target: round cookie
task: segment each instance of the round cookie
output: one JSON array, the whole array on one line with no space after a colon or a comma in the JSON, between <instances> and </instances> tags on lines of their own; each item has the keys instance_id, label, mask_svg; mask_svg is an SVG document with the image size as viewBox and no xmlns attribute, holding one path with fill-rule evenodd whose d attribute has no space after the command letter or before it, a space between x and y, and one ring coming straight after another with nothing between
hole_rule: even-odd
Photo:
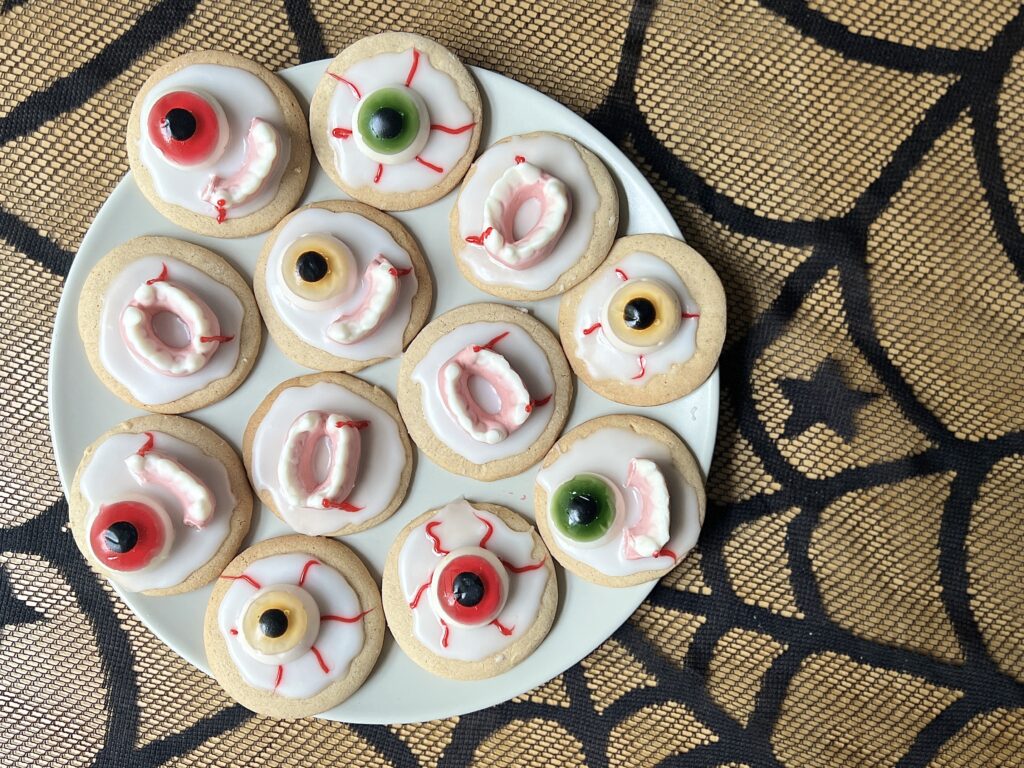
<instances>
[{"instance_id":1,"label":"round cookie","mask_svg":"<svg viewBox=\"0 0 1024 768\"><path fill-rule=\"evenodd\" d=\"M670 572L696 544L704 518L706 503L703 480L698 464L683 441L664 425L640 415L603 416L579 425L562 436L545 458L535 484L535 516L538 528L554 558L564 567L585 580L611 587L627 587L655 580Z\"/></svg>"},{"instance_id":2,"label":"round cookie","mask_svg":"<svg viewBox=\"0 0 1024 768\"><path fill-rule=\"evenodd\" d=\"M271 336L288 357L303 366L317 370L354 372L383 360L399 356L427 320L433 297L433 282L425 260L414 238L398 220L363 203L344 201L322 201L305 206L283 218L264 243L253 279L256 299ZM284 273L286 259L292 268Z\"/></svg>"},{"instance_id":3,"label":"round cookie","mask_svg":"<svg viewBox=\"0 0 1024 768\"><path fill-rule=\"evenodd\" d=\"M474 158L482 130L482 103L476 83L467 68L441 44L422 36L403 32L388 32L361 39L339 53L330 63L312 98L310 109L310 133L318 161L337 186L356 199L383 210L405 210L421 207L441 198L458 184Z\"/></svg>"},{"instance_id":4,"label":"round cookie","mask_svg":"<svg viewBox=\"0 0 1024 768\"><path fill-rule=\"evenodd\" d=\"M597 156L568 136L547 132L536 132L503 138L485 150L469 169L450 215L450 239L457 266L468 281L487 293L511 300L537 300L565 292L593 272L604 260L615 238L619 215L618 193L611 174ZM530 230L516 233L520 210L530 222Z\"/></svg>"},{"instance_id":5,"label":"round cookie","mask_svg":"<svg viewBox=\"0 0 1024 768\"><path fill-rule=\"evenodd\" d=\"M204 619L205 650L213 675L231 697L254 712L277 718L292 719L323 713L345 700L360 687L372 671L382 647L385 625L379 591L367 568L351 550L333 539L291 535L259 542L243 552L229 564L213 589Z\"/></svg>"},{"instance_id":6,"label":"round cookie","mask_svg":"<svg viewBox=\"0 0 1024 768\"><path fill-rule=\"evenodd\" d=\"M449 471L478 480L496 480L517 474L538 462L558 437L567 418L573 394L572 375L556 339L543 323L522 310L499 304L483 303L458 307L434 319L414 340L402 358L398 386L398 404L413 441L433 461Z\"/></svg>"},{"instance_id":7,"label":"round cookie","mask_svg":"<svg viewBox=\"0 0 1024 768\"><path fill-rule=\"evenodd\" d=\"M407 493L413 471L414 452L397 406L386 392L355 377L340 373L321 373L296 377L280 384L266 396L249 419L243 438L243 457L250 480L260 499L283 521L299 533L310 535L347 535L373 527L390 517L399 508ZM317 465L318 446L324 439L332 445L327 467Z\"/></svg>"},{"instance_id":8,"label":"round cookie","mask_svg":"<svg viewBox=\"0 0 1024 768\"><path fill-rule=\"evenodd\" d=\"M148 415L121 422L88 446L75 474L69 497L69 521L74 540L92 568L126 590L153 596L173 595L193 591L213 581L236 553L250 526L253 499L242 464L232 446L204 425L178 416ZM190 501L184 505L178 495Z\"/></svg>"},{"instance_id":9,"label":"round cookie","mask_svg":"<svg viewBox=\"0 0 1024 768\"><path fill-rule=\"evenodd\" d=\"M715 270L694 250L680 240L656 233L624 237L616 241L603 267L563 296L559 309L559 329L563 348L575 373L595 392L613 401L629 405L661 405L682 397L699 387L715 369L724 342L726 326L725 292Z\"/></svg>"},{"instance_id":10,"label":"round cookie","mask_svg":"<svg viewBox=\"0 0 1024 768\"><path fill-rule=\"evenodd\" d=\"M258 353L262 329L257 305L244 278L218 255L197 245L167 237L140 237L119 245L100 260L85 279L78 305L78 328L93 371L114 394L136 408L163 413L183 413L214 403L232 393L249 374ZM179 322L161 323L161 315L177 314Z\"/></svg>"},{"instance_id":11,"label":"round cookie","mask_svg":"<svg viewBox=\"0 0 1024 768\"><path fill-rule=\"evenodd\" d=\"M528 521L503 506L458 500L418 516L401 531L389 551L383 577L384 607L390 629L402 650L420 666L438 676L463 680L475 680L495 676L519 664L540 645L552 625L557 607L557 584L554 568L545 546Z\"/></svg>"},{"instance_id":12,"label":"round cookie","mask_svg":"<svg viewBox=\"0 0 1024 768\"><path fill-rule=\"evenodd\" d=\"M127 148L132 173L142 193L168 220L191 231L214 237L243 237L267 231L295 206L304 191L310 163L308 131L303 107L283 80L262 66L242 56L222 51L195 51L169 61L151 74L135 98L128 123Z\"/></svg>"}]
</instances>

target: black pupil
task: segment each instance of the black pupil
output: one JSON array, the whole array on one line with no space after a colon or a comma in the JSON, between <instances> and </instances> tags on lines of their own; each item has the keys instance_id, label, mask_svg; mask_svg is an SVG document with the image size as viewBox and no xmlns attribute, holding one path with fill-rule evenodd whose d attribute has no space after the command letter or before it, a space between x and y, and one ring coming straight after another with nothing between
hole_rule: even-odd
<instances>
[{"instance_id":1,"label":"black pupil","mask_svg":"<svg viewBox=\"0 0 1024 768\"><path fill-rule=\"evenodd\" d=\"M625 306L623 312L623 318L627 326L632 329L639 330L643 330L648 328L655 322L657 315L654 305L650 300L641 297L630 300Z\"/></svg>"},{"instance_id":2,"label":"black pupil","mask_svg":"<svg viewBox=\"0 0 1024 768\"><path fill-rule=\"evenodd\" d=\"M567 514L567 520L570 526L587 526L594 522L597 518L599 514L599 507L598 502L589 495L581 494L575 494L570 498Z\"/></svg>"},{"instance_id":3,"label":"black pupil","mask_svg":"<svg viewBox=\"0 0 1024 768\"><path fill-rule=\"evenodd\" d=\"M369 129L376 138L386 140L395 138L400 134L404 126L404 117L398 110L388 107L381 107L370 116Z\"/></svg>"},{"instance_id":4,"label":"black pupil","mask_svg":"<svg viewBox=\"0 0 1024 768\"><path fill-rule=\"evenodd\" d=\"M136 546L138 539L138 532L134 525L125 521L120 521L112 524L103 532L103 543L107 550L114 553L126 553Z\"/></svg>"},{"instance_id":5,"label":"black pupil","mask_svg":"<svg viewBox=\"0 0 1024 768\"><path fill-rule=\"evenodd\" d=\"M288 620L286 615L281 609L269 609L262 613L259 620L259 630L266 636L270 638L276 638L281 636L287 631L288 625Z\"/></svg>"},{"instance_id":6,"label":"black pupil","mask_svg":"<svg viewBox=\"0 0 1024 768\"><path fill-rule=\"evenodd\" d=\"M192 137L196 131L197 125L196 119L192 112L181 108L174 108L167 113L164 119L164 126L174 140L181 141L185 141Z\"/></svg>"},{"instance_id":7,"label":"black pupil","mask_svg":"<svg viewBox=\"0 0 1024 768\"><path fill-rule=\"evenodd\" d=\"M304 282L313 283L317 282L327 275L328 269L328 264L327 260L321 253L314 251L306 251L299 256L296 266L299 278Z\"/></svg>"},{"instance_id":8,"label":"black pupil","mask_svg":"<svg viewBox=\"0 0 1024 768\"><path fill-rule=\"evenodd\" d=\"M476 605L483 599L484 593L484 586L482 580L477 574L470 572L461 572L455 578L453 582L453 595L455 600L461 605L465 607L472 607Z\"/></svg>"}]
</instances>

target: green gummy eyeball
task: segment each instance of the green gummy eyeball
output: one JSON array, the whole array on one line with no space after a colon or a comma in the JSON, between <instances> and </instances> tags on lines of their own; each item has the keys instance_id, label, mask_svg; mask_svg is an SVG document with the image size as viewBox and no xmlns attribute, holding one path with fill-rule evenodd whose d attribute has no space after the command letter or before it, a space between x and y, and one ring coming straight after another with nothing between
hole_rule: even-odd
<instances>
[{"instance_id":1,"label":"green gummy eyeball","mask_svg":"<svg viewBox=\"0 0 1024 768\"><path fill-rule=\"evenodd\" d=\"M384 87L368 95L359 109L356 128L367 146L377 152L384 154L395 154L405 149L415 140L420 129L420 115L416 105L405 92L397 88Z\"/></svg>"},{"instance_id":2,"label":"green gummy eyeball","mask_svg":"<svg viewBox=\"0 0 1024 768\"><path fill-rule=\"evenodd\" d=\"M616 499L614 491L603 478L590 474L580 474L562 484L555 492L550 505L551 518L558 531L571 540L584 543L593 542L602 538L614 525L616 518Z\"/></svg>"}]
</instances>

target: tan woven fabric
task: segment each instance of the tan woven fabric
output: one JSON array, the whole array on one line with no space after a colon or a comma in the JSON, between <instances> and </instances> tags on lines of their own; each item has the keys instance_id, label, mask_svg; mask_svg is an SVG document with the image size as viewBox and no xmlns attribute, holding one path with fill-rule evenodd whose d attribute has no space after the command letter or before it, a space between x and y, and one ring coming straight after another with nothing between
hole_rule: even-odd
<instances>
[{"instance_id":1,"label":"tan woven fabric","mask_svg":"<svg viewBox=\"0 0 1024 768\"><path fill-rule=\"evenodd\" d=\"M233 3L7 0L0 5L0 645L0 766L280 765L501 766L1024 766L1024 354L1024 15L1011 1L654 0L532 3L509 0ZM63 276L99 205L127 170L121 135L135 89L158 62L195 48L225 47L277 69L329 55L360 36L389 28L434 36L468 62L510 75L569 105L616 141L650 177L691 241L722 274L730 302L720 432L709 484L711 507L699 549L661 583L629 623L581 664L531 693L486 711L442 722L390 727L271 721L236 707L215 684L163 646L86 567L72 544L49 443L45 386L48 342Z\"/></svg>"}]
</instances>

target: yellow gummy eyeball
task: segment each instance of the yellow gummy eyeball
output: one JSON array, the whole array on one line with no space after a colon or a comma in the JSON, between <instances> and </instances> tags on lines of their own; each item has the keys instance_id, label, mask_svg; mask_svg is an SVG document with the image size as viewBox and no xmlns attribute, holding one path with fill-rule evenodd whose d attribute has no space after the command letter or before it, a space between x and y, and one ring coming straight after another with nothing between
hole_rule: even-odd
<instances>
[{"instance_id":1,"label":"yellow gummy eyeball","mask_svg":"<svg viewBox=\"0 0 1024 768\"><path fill-rule=\"evenodd\" d=\"M288 653L301 642L306 634L309 618L307 612L300 599L294 594L281 590L273 590L260 595L249 604L242 621L242 630L247 644L256 651L267 656Z\"/></svg>"},{"instance_id":2,"label":"yellow gummy eyeball","mask_svg":"<svg viewBox=\"0 0 1024 768\"><path fill-rule=\"evenodd\" d=\"M678 297L670 287L658 280L650 279L634 279L623 284L613 295L608 305L607 314L608 327L614 337L624 345L641 350L656 347L669 341L676 333L681 323L682 310Z\"/></svg>"},{"instance_id":3,"label":"yellow gummy eyeball","mask_svg":"<svg viewBox=\"0 0 1024 768\"><path fill-rule=\"evenodd\" d=\"M317 303L342 300L348 297L354 288L356 280L354 259L348 247L338 239L326 234L313 234L300 237L289 245L282 260L283 281L291 294L304 302Z\"/></svg>"}]
</instances>

